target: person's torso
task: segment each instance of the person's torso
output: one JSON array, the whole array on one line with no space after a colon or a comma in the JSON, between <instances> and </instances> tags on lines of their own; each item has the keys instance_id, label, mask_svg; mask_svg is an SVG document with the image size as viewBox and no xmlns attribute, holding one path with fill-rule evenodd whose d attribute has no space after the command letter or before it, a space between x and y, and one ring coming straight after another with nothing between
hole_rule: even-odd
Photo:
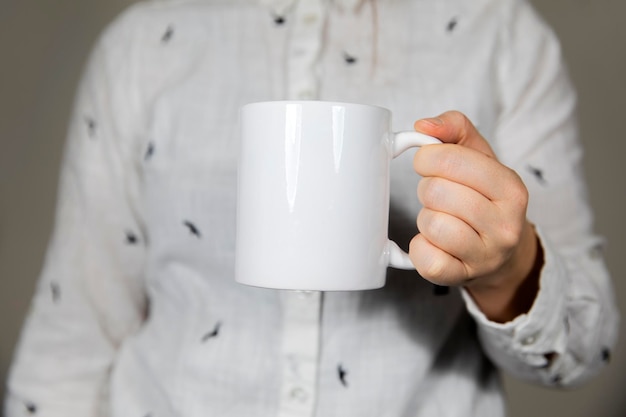
<instances>
[{"instance_id":1,"label":"person's torso","mask_svg":"<svg viewBox=\"0 0 626 417\"><path fill-rule=\"evenodd\" d=\"M144 191L141 212L147 235L146 285L151 303L145 326L123 346L111 388L113 416L306 416L501 416L503 411L495 372L483 355L458 290L441 291L412 272L389 270L387 285L380 290L318 294L275 291L242 286L233 281L236 206L238 110L248 102L289 99L319 99L380 105L392 110L394 130L411 130L414 120L454 109L467 113L487 138L495 123L498 110L495 67L497 24L492 1L382 1L330 2L329 8L317 8L318 2L267 2L270 6L235 2L187 1L145 5L134 9L138 26L134 59L138 79L144 80L138 92L145 109L145 123L138 157ZM415 221L420 206L415 193L419 178L412 172L411 151L393 162L390 237L405 246L416 232Z\"/></svg>"}]
</instances>

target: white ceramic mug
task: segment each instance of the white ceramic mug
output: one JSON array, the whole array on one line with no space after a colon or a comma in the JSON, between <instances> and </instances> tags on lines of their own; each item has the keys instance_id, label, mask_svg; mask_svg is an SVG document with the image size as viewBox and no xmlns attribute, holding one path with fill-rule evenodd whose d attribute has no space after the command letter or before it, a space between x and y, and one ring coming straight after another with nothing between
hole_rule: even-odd
<instances>
[{"instance_id":1,"label":"white ceramic mug","mask_svg":"<svg viewBox=\"0 0 626 417\"><path fill-rule=\"evenodd\" d=\"M322 291L375 289L384 286L387 266L410 269L414 268L407 254L388 238L388 227L390 184L389 162L408 148L437 143L437 139L413 131L395 133L391 131L391 112L384 108L366 105L318 101L276 101L247 104L240 110L241 135L239 164L235 280L240 283L267 288Z\"/></svg>"}]
</instances>

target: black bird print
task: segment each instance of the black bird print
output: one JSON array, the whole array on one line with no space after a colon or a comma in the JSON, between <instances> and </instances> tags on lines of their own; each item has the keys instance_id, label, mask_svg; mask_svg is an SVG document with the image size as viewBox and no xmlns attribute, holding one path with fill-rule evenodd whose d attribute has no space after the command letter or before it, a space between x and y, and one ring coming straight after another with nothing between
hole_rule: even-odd
<instances>
[{"instance_id":1,"label":"black bird print","mask_svg":"<svg viewBox=\"0 0 626 417\"><path fill-rule=\"evenodd\" d=\"M548 182L544 179L543 172L541 169L528 165L527 168L531 174L533 174L537 180L540 184L544 185Z\"/></svg>"},{"instance_id":2,"label":"black bird print","mask_svg":"<svg viewBox=\"0 0 626 417\"><path fill-rule=\"evenodd\" d=\"M354 64L357 62L357 58L351 55L346 52L344 52L343 55L344 59L347 64Z\"/></svg>"},{"instance_id":3,"label":"black bird print","mask_svg":"<svg viewBox=\"0 0 626 417\"><path fill-rule=\"evenodd\" d=\"M452 32L455 28L457 26L458 22L456 18L452 18L448 23L447 26L447 30L448 32Z\"/></svg>"},{"instance_id":4,"label":"black bird print","mask_svg":"<svg viewBox=\"0 0 626 417\"><path fill-rule=\"evenodd\" d=\"M138 238L137 237L133 232L129 231L127 231L126 234L126 243L132 245L136 244L138 242Z\"/></svg>"},{"instance_id":5,"label":"black bird print","mask_svg":"<svg viewBox=\"0 0 626 417\"><path fill-rule=\"evenodd\" d=\"M201 342L205 342L210 339L218 336L221 326L221 322L217 322L213 330L207 333L202 337Z\"/></svg>"},{"instance_id":6,"label":"black bird print","mask_svg":"<svg viewBox=\"0 0 626 417\"><path fill-rule=\"evenodd\" d=\"M344 369L340 363L337 368L338 376L341 383L344 387L347 387L348 385L346 377L347 375L347 370Z\"/></svg>"},{"instance_id":7,"label":"black bird print","mask_svg":"<svg viewBox=\"0 0 626 417\"><path fill-rule=\"evenodd\" d=\"M201 234L198 228L191 222L187 220L186 220L182 223L189 229L190 233L198 238L202 237L201 236Z\"/></svg>"},{"instance_id":8,"label":"black bird print","mask_svg":"<svg viewBox=\"0 0 626 417\"><path fill-rule=\"evenodd\" d=\"M154 144L153 142L149 142L144 156L144 160L148 160L153 156L154 152Z\"/></svg>"},{"instance_id":9,"label":"black bird print","mask_svg":"<svg viewBox=\"0 0 626 417\"><path fill-rule=\"evenodd\" d=\"M85 124L86 122L88 135L91 139L96 137L96 127L97 129L96 121L90 116L85 116L84 118Z\"/></svg>"},{"instance_id":10,"label":"black bird print","mask_svg":"<svg viewBox=\"0 0 626 417\"><path fill-rule=\"evenodd\" d=\"M602 361L606 363L610 362L611 356L611 351L607 348L606 347L602 349L601 355Z\"/></svg>"},{"instance_id":11,"label":"black bird print","mask_svg":"<svg viewBox=\"0 0 626 417\"><path fill-rule=\"evenodd\" d=\"M59 302L61 296L61 292L59 284L53 281L54 282L50 282L50 288L52 297L52 301L55 303Z\"/></svg>"},{"instance_id":12,"label":"black bird print","mask_svg":"<svg viewBox=\"0 0 626 417\"><path fill-rule=\"evenodd\" d=\"M161 42L164 43L168 43L172 38L174 34L174 30L172 26L168 26L161 38Z\"/></svg>"},{"instance_id":13,"label":"black bird print","mask_svg":"<svg viewBox=\"0 0 626 417\"><path fill-rule=\"evenodd\" d=\"M284 16L278 15L274 14L276 15L273 15L273 19L274 23L278 26L284 25L286 22L286 20Z\"/></svg>"},{"instance_id":14,"label":"black bird print","mask_svg":"<svg viewBox=\"0 0 626 417\"><path fill-rule=\"evenodd\" d=\"M35 414L37 411L37 405L31 402L25 402L25 407L29 414Z\"/></svg>"}]
</instances>

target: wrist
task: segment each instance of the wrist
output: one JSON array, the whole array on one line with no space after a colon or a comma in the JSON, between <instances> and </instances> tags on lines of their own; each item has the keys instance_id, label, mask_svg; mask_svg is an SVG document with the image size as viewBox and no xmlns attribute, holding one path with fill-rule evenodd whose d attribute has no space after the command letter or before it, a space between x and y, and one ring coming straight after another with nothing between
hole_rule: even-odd
<instances>
[{"instance_id":1,"label":"wrist","mask_svg":"<svg viewBox=\"0 0 626 417\"><path fill-rule=\"evenodd\" d=\"M492 321L503 323L512 320L516 317L529 311L533 304L539 289L539 278L543 263L543 250L533 227L530 223L526 222L520 243L507 263L496 273L491 276L479 278L465 287L485 316Z\"/></svg>"}]
</instances>

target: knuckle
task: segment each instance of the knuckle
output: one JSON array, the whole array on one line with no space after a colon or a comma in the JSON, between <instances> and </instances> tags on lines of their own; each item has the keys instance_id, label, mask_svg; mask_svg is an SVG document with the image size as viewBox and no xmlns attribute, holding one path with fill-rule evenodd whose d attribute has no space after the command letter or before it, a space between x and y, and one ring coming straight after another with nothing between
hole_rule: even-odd
<instances>
[{"instance_id":1,"label":"knuckle","mask_svg":"<svg viewBox=\"0 0 626 417\"><path fill-rule=\"evenodd\" d=\"M527 207L529 198L529 193L527 188L523 182L521 178L515 171L511 170L513 177L512 185L509 189L509 198L514 207L524 209Z\"/></svg>"},{"instance_id":2,"label":"knuckle","mask_svg":"<svg viewBox=\"0 0 626 417\"><path fill-rule=\"evenodd\" d=\"M451 119L452 119L457 122L466 123L467 118L464 113L461 112L457 110L450 110L446 112L445 111L445 115Z\"/></svg>"},{"instance_id":3,"label":"knuckle","mask_svg":"<svg viewBox=\"0 0 626 417\"><path fill-rule=\"evenodd\" d=\"M442 236L445 229L445 224L444 217L438 213L434 213L431 217L429 226L431 230L431 234L434 239L440 240L441 235Z\"/></svg>"},{"instance_id":4,"label":"knuckle","mask_svg":"<svg viewBox=\"0 0 626 417\"><path fill-rule=\"evenodd\" d=\"M499 228L500 230L499 241L502 248L507 251L517 246L521 239L523 231L529 197L528 190L520 179L512 184L515 184L508 189L508 203L505 214ZM514 175L518 176L515 172Z\"/></svg>"},{"instance_id":5,"label":"knuckle","mask_svg":"<svg viewBox=\"0 0 626 417\"><path fill-rule=\"evenodd\" d=\"M414 153L413 160L413 170L419 174L421 171L422 158L424 149L420 149L419 151Z\"/></svg>"},{"instance_id":6,"label":"knuckle","mask_svg":"<svg viewBox=\"0 0 626 417\"><path fill-rule=\"evenodd\" d=\"M522 231L523 227L517 222L513 222L505 224L501 227L500 240L500 244L503 249L507 252L518 245L521 239Z\"/></svg>"},{"instance_id":7,"label":"knuckle","mask_svg":"<svg viewBox=\"0 0 626 417\"><path fill-rule=\"evenodd\" d=\"M429 218L430 214L428 209L424 208L423 207L418 214L417 219L417 226L420 233L424 235L429 235L429 227L430 223Z\"/></svg>"},{"instance_id":8,"label":"knuckle","mask_svg":"<svg viewBox=\"0 0 626 417\"><path fill-rule=\"evenodd\" d=\"M434 241L439 241L445 229L445 220L444 216L440 213L435 212L427 209L422 209L418 215L418 227L421 233L423 233L429 240Z\"/></svg>"},{"instance_id":9,"label":"knuckle","mask_svg":"<svg viewBox=\"0 0 626 417\"><path fill-rule=\"evenodd\" d=\"M417 270L422 277L430 281L436 282L440 280L444 277L445 266L437 252L429 241L424 235L420 233L413 238L410 244L410 252L411 258Z\"/></svg>"},{"instance_id":10,"label":"knuckle","mask_svg":"<svg viewBox=\"0 0 626 417\"><path fill-rule=\"evenodd\" d=\"M414 153L413 160L413 169L416 173L420 175L425 176L433 169L433 151L437 151L432 149L432 147L425 146L420 148L419 150Z\"/></svg>"},{"instance_id":11,"label":"knuckle","mask_svg":"<svg viewBox=\"0 0 626 417\"><path fill-rule=\"evenodd\" d=\"M443 177L447 177L452 178L456 177L456 173L460 172L466 162L462 155L457 147L450 147L446 149L446 152L440 152L438 156L438 160L436 162L438 165Z\"/></svg>"},{"instance_id":12,"label":"knuckle","mask_svg":"<svg viewBox=\"0 0 626 417\"><path fill-rule=\"evenodd\" d=\"M529 195L527 189L523 186L519 186L521 187L517 187L514 191L514 195L512 200L518 209L524 209L528 206Z\"/></svg>"},{"instance_id":13,"label":"knuckle","mask_svg":"<svg viewBox=\"0 0 626 417\"><path fill-rule=\"evenodd\" d=\"M423 276L431 281L436 282L441 282L445 280L446 276L445 270L446 272L445 263L438 257L436 257L431 259L431 260L427 265L423 274Z\"/></svg>"},{"instance_id":14,"label":"knuckle","mask_svg":"<svg viewBox=\"0 0 626 417\"><path fill-rule=\"evenodd\" d=\"M442 197L442 192L439 179L431 177L421 179L418 185L418 197L423 206L428 207L435 207Z\"/></svg>"},{"instance_id":15,"label":"knuckle","mask_svg":"<svg viewBox=\"0 0 626 417\"><path fill-rule=\"evenodd\" d=\"M472 129L473 125L469 118L465 114L460 111L456 110L451 110L445 113L452 121L456 125L462 128L463 131L466 132L470 131Z\"/></svg>"}]
</instances>

